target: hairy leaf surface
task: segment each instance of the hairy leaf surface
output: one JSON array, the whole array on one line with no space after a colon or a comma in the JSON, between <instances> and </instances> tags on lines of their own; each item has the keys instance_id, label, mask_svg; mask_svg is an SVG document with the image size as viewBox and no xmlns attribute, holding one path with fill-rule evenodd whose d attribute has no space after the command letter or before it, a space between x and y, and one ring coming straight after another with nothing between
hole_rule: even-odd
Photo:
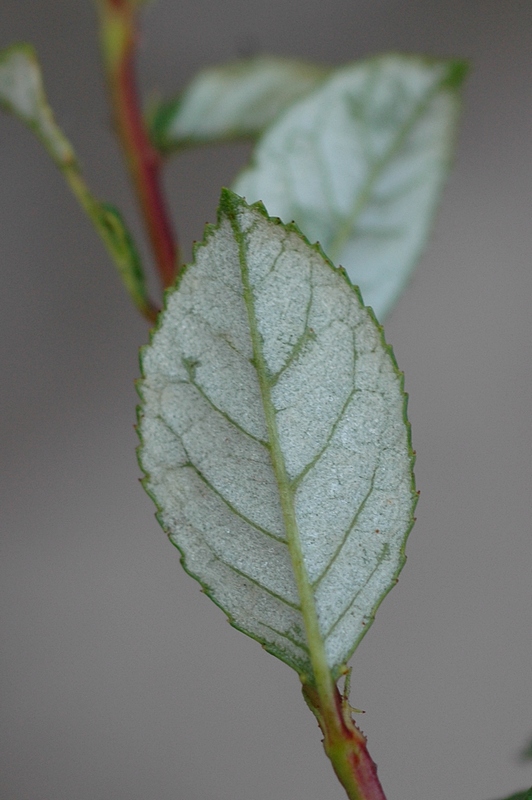
<instances>
[{"instance_id":1,"label":"hairy leaf surface","mask_svg":"<svg viewBox=\"0 0 532 800\"><path fill-rule=\"evenodd\" d=\"M122 279L135 304L144 312L150 305L139 256L131 236L118 210L109 204L98 201L89 191L84 180L72 146L56 123L45 95L39 64L33 48L26 44L16 44L0 52L0 107L16 116L29 126L40 140L57 166L61 169L71 189L90 218L116 264Z\"/></svg>"},{"instance_id":2,"label":"hairy leaf surface","mask_svg":"<svg viewBox=\"0 0 532 800\"><path fill-rule=\"evenodd\" d=\"M310 240L317 240L334 263L344 266L353 283L359 286L364 300L381 320L392 306L407 281L425 243L444 178L448 172L456 126L458 107L457 89L466 71L463 62L432 61L414 56L385 55L337 70L328 80L285 112L259 141L250 167L237 178L233 188L250 202L260 200L285 222L295 221Z\"/></svg>"},{"instance_id":3,"label":"hairy leaf surface","mask_svg":"<svg viewBox=\"0 0 532 800\"><path fill-rule=\"evenodd\" d=\"M308 92L327 76L329 69L302 61L276 57L259 56L201 70L181 96L172 101L162 103L152 112L150 122L152 139L157 148L164 152L190 145L217 142L248 137L256 137L288 106Z\"/></svg>"},{"instance_id":4,"label":"hairy leaf surface","mask_svg":"<svg viewBox=\"0 0 532 800\"><path fill-rule=\"evenodd\" d=\"M169 294L157 329L142 355L139 459L146 476L144 485L157 504L160 522L182 554L183 564L238 628L261 642L265 648L311 679L317 663L325 664L336 678L373 619L376 608L394 583L404 561L404 543L414 518L413 461L402 376L379 326L341 270L337 269L293 227L268 218L263 205L250 206L227 189L222 195L217 227L210 227L175 290Z\"/></svg>"}]
</instances>

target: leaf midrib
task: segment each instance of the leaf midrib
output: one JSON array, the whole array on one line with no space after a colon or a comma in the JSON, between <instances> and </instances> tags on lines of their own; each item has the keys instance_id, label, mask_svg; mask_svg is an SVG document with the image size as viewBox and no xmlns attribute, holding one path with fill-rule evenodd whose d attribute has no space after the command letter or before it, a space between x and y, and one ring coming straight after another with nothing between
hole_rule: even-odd
<instances>
[{"instance_id":1,"label":"leaf midrib","mask_svg":"<svg viewBox=\"0 0 532 800\"><path fill-rule=\"evenodd\" d=\"M305 567L299 531L296 518L293 487L287 473L284 457L280 444L274 409L260 334L255 313L254 296L250 283L246 257L246 238L240 227L238 218L231 223L238 243L244 302L247 309L255 368L257 373L270 446L272 468L279 491L279 496L290 556L306 632L313 675L303 677L318 686L327 687L330 682L330 672L327 662L324 641L320 631L317 611L310 581Z\"/></svg>"},{"instance_id":2,"label":"leaf midrib","mask_svg":"<svg viewBox=\"0 0 532 800\"><path fill-rule=\"evenodd\" d=\"M402 146L406 138L433 99L446 83L447 75L446 73L424 96L414 108L412 113L405 122L391 145L383 156L375 162L369 173L367 178L354 201L352 210L327 248L327 252L333 263L337 264L344 246L350 237L359 217L367 203L375 183L391 160Z\"/></svg>"}]
</instances>

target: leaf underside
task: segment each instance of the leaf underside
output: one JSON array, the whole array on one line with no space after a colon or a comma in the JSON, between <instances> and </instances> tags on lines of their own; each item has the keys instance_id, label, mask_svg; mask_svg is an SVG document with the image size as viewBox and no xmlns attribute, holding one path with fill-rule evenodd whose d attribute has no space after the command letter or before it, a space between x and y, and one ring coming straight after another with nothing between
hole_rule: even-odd
<instances>
[{"instance_id":1,"label":"leaf underside","mask_svg":"<svg viewBox=\"0 0 532 800\"><path fill-rule=\"evenodd\" d=\"M167 294L166 308L149 345L142 349L139 422L139 459L146 476L143 484L158 506L158 519L182 554L183 564L236 626L312 681L314 653L321 651L336 678L373 619L376 608L394 583L403 564L405 539L412 525L415 501L409 428L406 418L402 376L374 318L344 276L294 228L269 218L261 205L250 206L228 190L223 191L217 227L208 227L203 244L196 248L194 263L186 268L176 289ZM309 621L316 618L319 632L310 632Z\"/></svg>"},{"instance_id":2,"label":"leaf underside","mask_svg":"<svg viewBox=\"0 0 532 800\"><path fill-rule=\"evenodd\" d=\"M458 90L466 71L464 62L431 60L417 56L383 55L337 70L317 88L286 111L260 138L249 167L240 174L232 188L250 202L261 200L271 212L286 222L294 220L310 241L318 241L332 262L345 268L352 282L359 286L364 302L373 308L378 318L383 320L404 287L427 239L434 212L451 159L459 107Z\"/></svg>"},{"instance_id":3,"label":"leaf underside","mask_svg":"<svg viewBox=\"0 0 532 800\"><path fill-rule=\"evenodd\" d=\"M149 121L152 141L159 150L166 152L188 146L226 141L242 138L256 137L285 109L308 92L327 76L331 69L298 60L268 56L240 60L202 70L177 99L160 103L151 113Z\"/></svg>"}]
</instances>

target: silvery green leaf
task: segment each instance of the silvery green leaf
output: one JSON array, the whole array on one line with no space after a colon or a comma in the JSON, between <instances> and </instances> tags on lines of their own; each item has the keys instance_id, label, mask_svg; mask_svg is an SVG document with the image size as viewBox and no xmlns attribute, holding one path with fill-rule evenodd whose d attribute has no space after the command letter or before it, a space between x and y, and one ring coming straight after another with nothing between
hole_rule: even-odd
<instances>
[{"instance_id":1,"label":"silvery green leaf","mask_svg":"<svg viewBox=\"0 0 532 800\"><path fill-rule=\"evenodd\" d=\"M158 507L158 519L181 554L185 569L201 582L206 593L225 611L231 622L310 680L323 665L336 678L370 624L380 602L393 585L404 562L404 543L411 527L416 496L413 484L413 462L402 375L371 311L363 306L356 288L295 228L268 217L262 205L250 206L227 189L222 194L217 227L208 227L203 243L196 248L194 262L185 269L176 289L167 294L166 306L150 344L142 350L141 406L139 410L140 462L146 476L144 485Z\"/></svg>"},{"instance_id":2,"label":"silvery green leaf","mask_svg":"<svg viewBox=\"0 0 532 800\"><path fill-rule=\"evenodd\" d=\"M126 287L137 307L144 313L152 311L139 256L131 236L118 210L109 204L98 201L90 192L84 180L72 146L57 124L47 100L43 84L40 67L33 46L26 44L15 44L0 52L0 107L16 116L31 129L42 143L55 163L61 170L68 184L94 225L115 263Z\"/></svg>"},{"instance_id":3,"label":"silvery green leaf","mask_svg":"<svg viewBox=\"0 0 532 800\"><path fill-rule=\"evenodd\" d=\"M169 102L163 102L149 115L152 140L161 151L165 152L192 144L202 144L247 137L256 137L286 108L313 88L327 76L329 69L302 61L276 57L260 56L202 70L178 98Z\"/></svg>"},{"instance_id":4,"label":"silvery green leaf","mask_svg":"<svg viewBox=\"0 0 532 800\"><path fill-rule=\"evenodd\" d=\"M40 69L33 47L26 44L17 44L0 51L0 107L16 115L33 130L45 146L56 163L60 165L76 160L72 147L56 124L45 96Z\"/></svg>"},{"instance_id":5,"label":"silvery green leaf","mask_svg":"<svg viewBox=\"0 0 532 800\"><path fill-rule=\"evenodd\" d=\"M359 286L365 303L371 306L380 320L385 316L402 290L425 244L439 195L450 164L458 114L458 88L466 72L463 62L429 60L418 56L383 55L338 70L310 94L287 110L259 141L250 166L235 180L234 190L251 202L260 200L285 222L295 221L310 241L318 241L332 262L344 267L353 283Z\"/></svg>"}]
</instances>

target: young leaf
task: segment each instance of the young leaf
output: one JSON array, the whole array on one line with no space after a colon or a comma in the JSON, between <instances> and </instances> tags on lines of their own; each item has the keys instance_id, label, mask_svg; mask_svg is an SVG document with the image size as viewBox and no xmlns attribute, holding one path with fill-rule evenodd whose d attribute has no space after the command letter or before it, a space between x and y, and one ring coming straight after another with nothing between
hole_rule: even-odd
<instances>
[{"instance_id":1,"label":"young leaf","mask_svg":"<svg viewBox=\"0 0 532 800\"><path fill-rule=\"evenodd\" d=\"M519 792L511 796L504 799L505 800L532 800L532 787L527 791Z\"/></svg>"},{"instance_id":2,"label":"young leaf","mask_svg":"<svg viewBox=\"0 0 532 800\"><path fill-rule=\"evenodd\" d=\"M16 44L0 52L0 107L15 115L30 127L45 147L55 163L61 170L71 189L92 221L115 263L128 292L139 309L149 317L153 317L153 310L148 296L143 272L138 252L121 216L113 206L97 201L88 189L82 176L73 148L56 123L46 98L39 65L34 49L29 44Z\"/></svg>"},{"instance_id":3,"label":"young leaf","mask_svg":"<svg viewBox=\"0 0 532 800\"><path fill-rule=\"evenodd\" d=\"M151 140L160 151L167 152L190 145L203 144L257 136L286 108L312 89L328 75L329 69L302 61L276 57L260 56L202 70L183 93L175 100L161 103L150 115Z\"/></svg>"},{"instance_id":4,"label":"young leaf","mask_svg":"<svg viewBox=\"0 0 532 800\"><path fill-rule=\"evenodd\" d=\"M433 61L415 56L385 55L337 70L326 82L286 111L259 141L250 167L237 178L233 189L249 201L262 200L270 211L286 222L293 220L312 241L317 240L334 263L344 266L352 282L359 286L365 303L371 306L379 319L384 318L405 285L425 243L444 178L449 170L458 112L458 90L465 73L464 62Z\"/></svg>"},{"instance_id":5,"label":"young leaf","mask_svg":"<svg viewBox=\"0 0 532 800\"><path fill-rule=\"evenodd\" d=\"M412 525L415 500L413 462L402 375L377 323L341 270L336 270L317 246L311 246L294 227L268 217L262 204L249 207L240 197L223 190L217 227L209 227L192 264L185 269L176 289L167 294L166 306L150 344L141 351L139 459L146 476L143 483L158 507L158 520L182 555L183 566L226 613L230 622L299 672L309 684L325 676L338 677L403 565L405 540Z\"/></svg>"}]
</instances>

